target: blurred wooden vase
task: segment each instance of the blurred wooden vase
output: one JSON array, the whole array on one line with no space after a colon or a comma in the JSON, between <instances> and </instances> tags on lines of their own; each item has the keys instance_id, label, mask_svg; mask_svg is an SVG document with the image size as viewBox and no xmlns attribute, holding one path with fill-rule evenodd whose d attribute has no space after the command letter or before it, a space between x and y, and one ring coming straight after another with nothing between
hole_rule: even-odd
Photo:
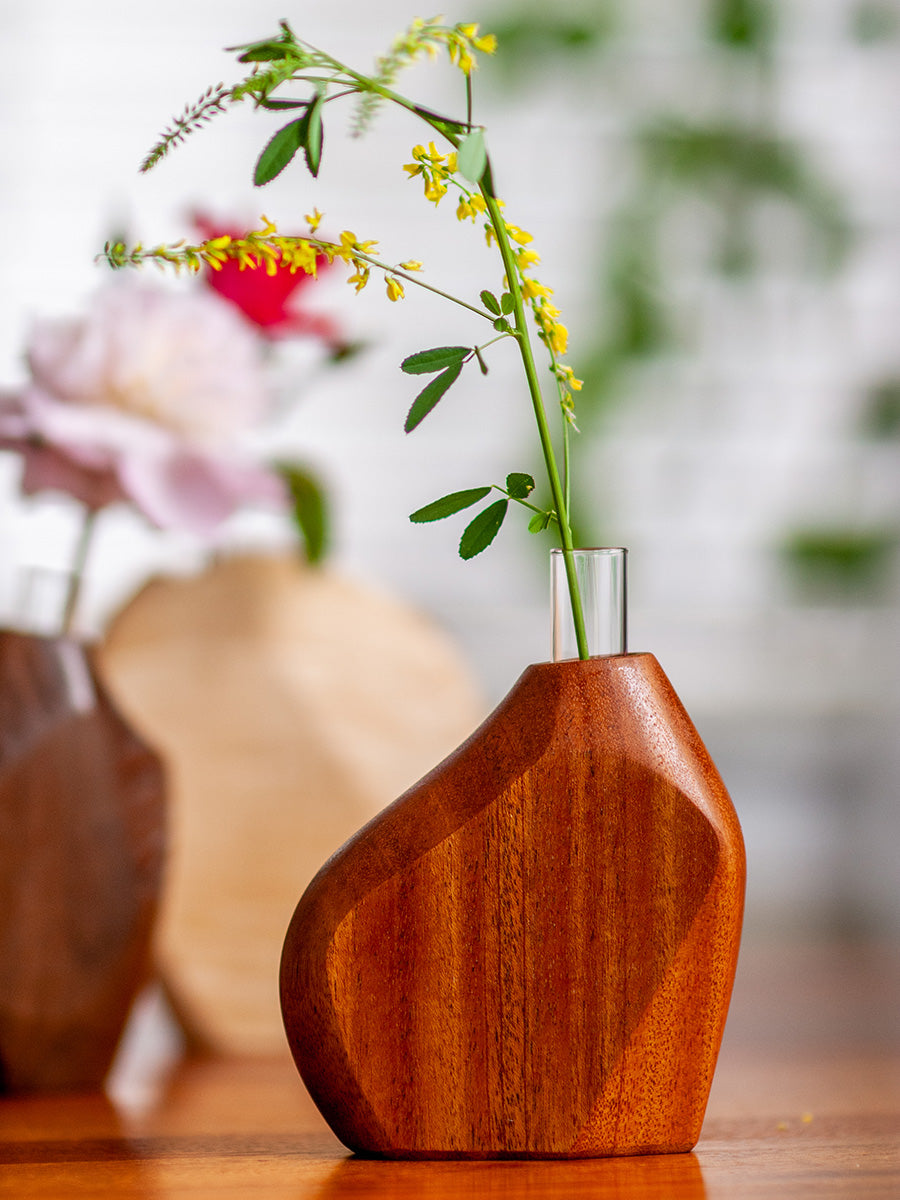
<instances>
[{"instance_id":1,"label":"blurred wooden vase","mask_svg":"<svg viewBox=\"0 0 900 1200\"><path fill-rule=\"evenodd\" d=\"M98 681L84 649L73 640L6 632L0 634L0 1091L46 1091L99 1087L107 1074L134 999L147 974L153 920L160 888L164 839L164 789L161 763L125 722Z\"/></svg>"},{"instance_id":2,"label":"blurred wooden vase","mask_svg":"<svg viewBox=\"0 0 900 1200\"><path fill-rule=\"evenodd\" d=\"M355 836L322 868L299 902L285 940L281 973L282 1012L295 1061L316 1103L340 1139L356 1153L394 1158L588 1157L688 1151L699 1136L735 973L742 916L745 867L742 837L731 801L696 731L654 657L624 652L624 551L577 552L593 658L568 657L564 586L555 586L555 661L529 667L500 706L466 742Z\"/></svg>"},{"instance_id":3,"label":"blurred wooden vase","mask_svg":"<svg viewBox=\"0 0 900 1200\"><path fill-rule=\"evenodd\" d=\"M298 896L327 856L473 729L484 714L480 696L451 639L408 606L325 566L308 567L296 554L250 554L220 559L197 576L154 579L116 616L98 653L104 677L125 712L163 754L170 782L171 829L167 887L156 940L159 968L180 1021L195 1041L219 1053L287 1054L275 983L284 932Z\"/></svg>"}]
</instances>

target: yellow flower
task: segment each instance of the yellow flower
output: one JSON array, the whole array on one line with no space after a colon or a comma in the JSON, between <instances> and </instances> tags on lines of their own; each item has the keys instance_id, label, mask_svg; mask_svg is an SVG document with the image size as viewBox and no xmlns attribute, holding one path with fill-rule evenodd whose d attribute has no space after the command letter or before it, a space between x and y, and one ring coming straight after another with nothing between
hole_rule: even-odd
<instances>
[{"instance_id":1,"label":"yellow flower","mask_svg":"<svg viewBox=\"0 0 900 1200\"><path fill-rule=\"evenodd\" d=\"M560 323L554 322L548 332L548 340L552 350L558 354L565 354L568 342L568 331L566 327Z\"/></svg>"},{"instance_id":2,"label":"yellow flower","mask_svg":"<svg viewBox=\"0 0 900 1200\"><path fill-rule=\"evenodd\" d=\"M388 299L394 301L404 297L404 289L399 280L392 276L386 276L385 280Z\"/></svg>"},{"instance_id":3,"label":"yellow flower","mask_svg":"<svg viewBox=\"0 0 900 1200\"><path fill-rule=\"evenodd\" d=\"M355 290L357 293L365 287L369 279L370 273L370 268L357 260L353 263L357 270L347 278L347 283L355 285Z\"/></svg>"},{"instance_id":4,"label":"yellow flower","mask_svg":"<svg viewBox=\"0 0 900 1200\"><path fill-rule=\"evenodd\" d=\"M341 234L340 246L335 249L336 255L348 262L353 261L354 253L359 252L365 254L371 253L378 245L376 239L363 242L359 242L353 232L345 230Z\"/></svg>"},{"instance_id":5,"label":"yellow flower","mask_svg":"<svg viewBox=\"0 0 900 1200\"><path fill-rule=\"evenodd\" d=\"M423 268L423 263L418 260L408 260L410 261L401 262L400 267L407 271L421 271Z\"/></svg>"},{"instance_id":6,"label":"yellow flower","mask_svg":"<svg viewBox=\"0 0 900 1200\"><path fill-rule=\"evenodd\" d=\"M470 40L474 38L477 33L479 27L477 23L467 23L465 24L458 24L457 29L465 38Z\"/></svg>"},{"instance_id":7,"label":"yellow flower","mask_svg":"<svg viewBox=\"0 0 900 1200\"><path fill-rule=\"evenodd\" d=\"M521 245L526 245L533 241L533 235L510 223L506 223L506 231L512 239Z\"/></svg>"},{"instance_id":8,"label":"yellow flower","mask_svg":"<svg viewBox=\"0 0 900 1200\"><path fill-rule=\"evenodd\" d=\"M316 232L321 222L323 215L317 208L314 208L312 214L305 214L305 219L312 233Z\"/></svg>"},{"instance_id":9,"label":"yellow flower","mask_svg":"<svg viewBox=\"0 0 900 1200\"><path fill-rule=\"evenodd\" d=\"M534 316L542 331L541 335L555 354L560 355L565 353L568 341L568 329L555 319L560 315L559 309L545 301L533 306Z\"/></svg>"},{"instance_id":10,"label":"yellow flower","mask_svg":"<svg viewBox=\"0 0 900 1200\"><path fill-rule=\"evenodd\" d=\"M475 220L477 215L484 213L486 206L482 197L477 194L468 195L464 194L460 199L456 212L457 219L461 221L468 219Z\"/></svg>"},{"instance_id":11,"label":"yellow flower","mask_svg":"<svg viewBox=\"0 0 900 1200\"><path fill-rule=\"evenodd\" d=\"M475 48L480 51L487 54L494 54L498 44L496 36L492 34L488 34L478 38L473 38L472 43Z\"/></svg>"},{"instance_id":12,"label":"yellow flower","mask_svg":"<svg viewBox=\"0 0 900 1200\"><path fill-rule=\"evenodd\" d=\"M424 194L428 200L438 204L447 191L447 185L434 179L433 179L429 181L426 181Z\"/></svg>"},{"instance_id":13,"label":"yellow flower","mask_svg":"<svg viewBox=\"0 0 900 1200\"><path fill-rule=\"evenodd\" d=\"M282 259L289 267L293 274L300 270L309 275L316 276L317 272L317 253L309 241L302 239L290 239L284 238L280 243Z\"/></svg>"},{"instance_id":14,"label":"yellow flower","mask_svg":"<svg viewBox=\"0 0 900 1200\"><path fill-rule=\"evenodd\" d=\"M567 364L560 363L555 366L555 373L562 383L573 390L578 391L582 390L583 385L583 381L575 377L572 367Z\"/></svg>"},{"instance_id":15,"label":"yellow flower","mask_svg":"<svg viewBox=\"0 0 900 1200\"><path fill-rule=\"evenodd\" d=\"M541 261L540 256L537 252L521 248L515 251L520 270L524 271Z\"/></svg>"},{"instance_id":16,"label":"yellow flower","mask_svg":"<svg viewBox=\"0 0 900 1200\"><path fill-rule=\"evenodd\" d=\"M553 290L536 280L525 277L522 281L522 294L527 299L531 299L547 297L553 294Z\"/></svg>"}]
</instances>

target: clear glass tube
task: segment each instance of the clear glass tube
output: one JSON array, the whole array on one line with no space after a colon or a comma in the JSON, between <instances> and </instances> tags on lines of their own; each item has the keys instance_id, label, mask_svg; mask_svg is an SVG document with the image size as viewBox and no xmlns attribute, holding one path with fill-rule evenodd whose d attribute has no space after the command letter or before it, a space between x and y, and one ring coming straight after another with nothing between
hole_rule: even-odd
<instances>
[{"instance_id":1,"label":"clear glass tube","mask_svg":"<svg viewBox=\"0 0 900 1200\"><path fill-rule=\"evenodd\" d=\"M626 550L622 548L586 548L571 551L582 605L588 650L590 657L624 654L627 648ZM552 658L556 661L579 658L564 551L555 548L551 553Z\"/></svg>"}]
</instances>

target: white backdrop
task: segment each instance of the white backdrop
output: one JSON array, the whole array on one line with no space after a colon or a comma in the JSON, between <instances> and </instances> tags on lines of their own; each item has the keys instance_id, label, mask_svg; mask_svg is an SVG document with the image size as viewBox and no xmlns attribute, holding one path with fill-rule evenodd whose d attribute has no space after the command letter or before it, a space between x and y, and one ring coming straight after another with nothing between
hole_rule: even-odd
<instances>
[{"instance_id":1,"label":"white backdrop","mask_svg":"<svg viewBox=\"0 0 900 1200\"><path fill-rule=\"evenodd\" d=\"M736 288L688 266L669 294L689 332L685 348L643 373L591 452L587 483L603 510L609 541L631 547L632 646L656 652L719 760L744 822L751 862L751 926L763 930L834 925L900 929L895 846L898 833L898 586L860 605L810 603L793 594L779 565L777 544L797 524L822 518L896 522L900 514L898 443L863 444L851 437L849 414L868 379L900 370L900 54L896 41L869 48L847 38L851 0L792 0L784 5L777 115L845 194L860 236L838 285L778 268L792 236L773 224L772 260L761 276ZM151 5L0 0L0 210L4 232L0 297L0 387L21 380L21 347L31 318L73 312L105 278L92 258L114 230L151 242L183 235L193 207L252 222L264 211L286 229L315 203L334 227L379 239L388 259L421 258L450 291L477 294L490 263L477 232L457 226L450 209L432 212L399 168L420 131L386 112L367 139L354 143L330 126L322 175L314 185L298 165L260 194L250 186L252 164L273 117L241 112L219 119L145 178L136 167L162 127L209 84L235 78L221 47L268 34L285 14L303 36L365 66L415 14L400 0L336 0L328 6L287 5L281 0L158 0ZM493 700L502 695L524 664L548 653L545 564L522 529L506 530L487 554L467 565L454 558L459 526L412 528L405 515L436 495L539 467L522 385L512 363L497 363L488 381L472 377L409 439L401 431L413 389L396 368L403 355L432 343L469 337L466 322L432 301L386 304L379 286L358 297L331 279L318 289L315 302L369 348L343 368L325 369L303 348L287 355L280 385L298 404L283 443L325 474L336 504L336 563L416 601L454 631ZM586 91L584 75L542 76L531 93L486 86L482 98L497 174L511 219L534 232L548 281L571 328L574 365L599 324L591 269L604 215L621 196L616 166L623 110L689 93L703 52L695 33L696 4L631 3L621 59L597 65L612 82ZM119 602L151 569L198 560L197 547L184 538L152 536L128 516L110 516L101 533L90 584L98 612ZM6 564L0 598L9 607L16 563L64 561L73 533L71 514L15 501L15 462L1 461L0 544ZM404 82L433 103L458 103L449 72L417 67ZM231 544L284 536L270 525L243 520L228 531ZM490 20L490 11L452 3L447 18Z\"/></svg>"}]
</instances>

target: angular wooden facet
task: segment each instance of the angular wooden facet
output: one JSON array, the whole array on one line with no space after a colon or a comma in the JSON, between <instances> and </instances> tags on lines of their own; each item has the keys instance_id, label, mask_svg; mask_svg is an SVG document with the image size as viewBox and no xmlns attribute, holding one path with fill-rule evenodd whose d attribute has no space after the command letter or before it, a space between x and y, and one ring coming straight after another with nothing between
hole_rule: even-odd
<instances>
[{"instance_id":1,"label":"angular wooden facet","mask_svg":"<svg viewBox=\"0 0 900 1200\"><path fill-rule=\"evenodd\" d=\"M282 1008L292 1052L310 1092L339 1137L356 1152L394 1157L572 1157L685 1151L697 1141L722 1032L736 963L744 889L744 850L734 809L702 743L660 668L650 654L531 666L501 705L465 744L352 839L321 871L300 901L288 932L282 962Z\"/></svg>"}]
</instances>

